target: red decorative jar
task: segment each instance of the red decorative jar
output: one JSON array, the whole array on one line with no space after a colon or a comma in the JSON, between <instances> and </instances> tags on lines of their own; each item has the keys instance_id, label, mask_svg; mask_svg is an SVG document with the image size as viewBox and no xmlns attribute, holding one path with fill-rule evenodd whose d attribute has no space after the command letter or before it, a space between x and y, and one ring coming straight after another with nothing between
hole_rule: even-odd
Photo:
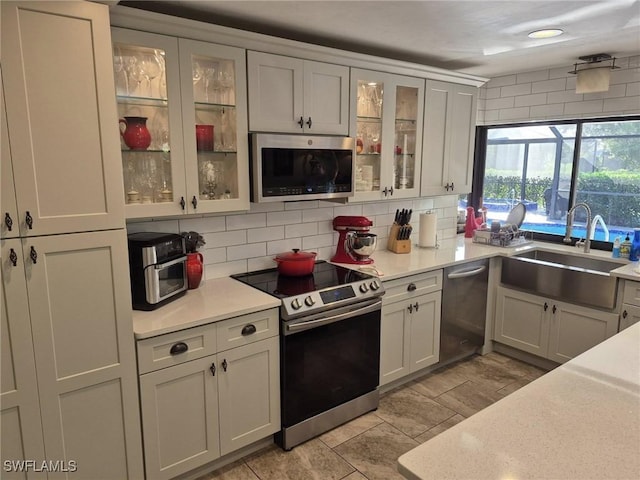
<instances>
[{"instance_id":1,"label":"red decorative jar","mask_svg":"<svg viewBox=\"0 0 640 480\"><path fill-rule=\"evenodd\" d=\"M187 273L188 289L197 289L202 279L203 271L203 257L198 251L193 253L187 253L187 261L186 265Z\"/></svg>"},{"instance_id":2,"label":"red decorative jar","mask_svg":"<svg viewBox=\"0 0 640 480\"><path fill-rule=\"evenodd\" d=\"M132 150L145 150L151 145L151 136L146 125L147 117L142 117L128 116L118 120L120 124L125 126L124 131L120 128L120 132L126 145Z\"/></svg>"}]
</instances>

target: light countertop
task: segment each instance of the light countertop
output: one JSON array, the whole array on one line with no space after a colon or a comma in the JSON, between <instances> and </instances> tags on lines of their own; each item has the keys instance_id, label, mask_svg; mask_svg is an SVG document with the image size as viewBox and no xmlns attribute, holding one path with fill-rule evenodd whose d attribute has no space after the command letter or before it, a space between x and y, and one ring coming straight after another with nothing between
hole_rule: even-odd
<instances>
[{"instance_id":1,"label":"light countertop","mask_svg":"<svg viewBox=\"0 0 640 480\"><path fill-rule=\"evenodd\" d=\"M640 478L640 323L630 327L405 454L398 459L399 472L410 480L451 479L635 479Z\"/></svg>"},{"instance_id":2,"label":"light countertop","mask_svg":"<svg viewBox=\"0 0 640 480\"><path fill-rule=\"evenodd\" d=\"M187 291L186 295L153 311L133 311L133 328L136 340L193 327L263 310L279 307L281 303L279 299L228 277L208 279L201 284L199 288Z\"/></svg>"}]
</instances>

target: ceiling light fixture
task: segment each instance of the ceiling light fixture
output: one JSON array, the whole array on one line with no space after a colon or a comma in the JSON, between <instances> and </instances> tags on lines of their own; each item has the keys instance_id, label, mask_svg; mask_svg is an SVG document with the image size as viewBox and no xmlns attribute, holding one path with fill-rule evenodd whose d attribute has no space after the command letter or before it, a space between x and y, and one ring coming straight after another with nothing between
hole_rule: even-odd
<instances>
[{"instance_id":1,"label":"ceiling light fixture","mask_svg":"<svg viewBox=\"0 0 640 480\"><path fill-rule=\"evenodd\" d=\"M578 57L583 62L578 62L574 64L574 70L567 72L576 75L576 94L587 93L605 92L609 90L610 78L610 71L621 67L615 66L615 58L608 54L602 53L598 54L589 55ZM607 65L601 65L602 62L611 62Z\"/></svg>"},{"instance_id":2,"label":"ceiling light fixture","mask_svg":"<svg viewBox=\"0 0 640 480\"><path fill-rule=\"evenodd\" d=\"M533 31L528 34L528 37L534 39L544 39L556 37L561 35L565 32L561 29L542 29Z\"/></svg>"}]
</instances>

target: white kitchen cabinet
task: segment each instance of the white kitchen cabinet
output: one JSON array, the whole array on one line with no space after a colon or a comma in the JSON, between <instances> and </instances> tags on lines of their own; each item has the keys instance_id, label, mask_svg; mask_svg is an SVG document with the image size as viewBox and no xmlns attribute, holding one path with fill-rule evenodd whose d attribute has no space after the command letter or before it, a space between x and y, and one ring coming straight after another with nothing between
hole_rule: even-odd
<instances>
[{"instance_id":1,"label":"white kitchen cabinet","mask_svg":"<svg viewBox=\"0 0 640 480\"><path fill-rule=\"evenodd\" d=\"M113 59L119 118L143 118L150 138L144 143L139 143L131 128L133 140L129 140L127 122L121 123L121 142L124 197L127 218L249 210L246 81L245 52L241 49L168 36L117 28L113 28Z\"/></svg>"},{"instance_id":2,"label":"white kitchen cabinet","mask_svg":"<svg viewBox=\"0 0 640 480\"><path fill-rule=\"evenodd\" d=\"M110 35L107 10L88 2L2 2L2 62L6 109L9 124L10 156L6 157L3 144L2 200L4 209L5 191L14 182L17 201L17 215L13 220L14 228L22 237L124 227L121 172L118 164L119 152L111 59ZM13 177L5 173L10 162L13 169Z\"/></svg>"},{"instance_id":3,"label":"white kitchen cabinet","mask_svg":"<svg viewBox=\"0 0 640 480\"><path fill-rule=\"evenodd\" d=\"M252 132L272 132L347 135L349 131L349 71L348 67L259 52L247 51L249 102L249 127Z\"/></svg>"},{"instance_id":4,"label":"white kitchen cabinet","mask_svg":"<svg viewBox=\"0 0 640 480\"><path fill-rule=\"evenodd\" d=\"M277 308L138 341L138 354L141 371L140 379L142 419L147 477L157 479L168 479L189 471L254 442L267 437L280 429L280 400L278 316Z\"/></svg>"},{"instance_id":5,"label":"white kitchen cabinet","mask_svg":"<svg viewBox=\"0 0 640 480\"><path fill-rule=\"evenodd\" d=\"M499 286L497 294L494 340L521 350L562 363L567 361L603 341L617 332L618 315L554 300L506 288Z\"/></svg>"},{"instance_id":6,"label":"white kitchen cabinet","mask_svg":"<svg viewBox=\"0 0 640 480\"><path fill-rule=\"evenodd\" d=\"M478 88L476 87L431 80L426 81L423 149L420 195L425 196L448 194L462 194L470 192L472 184Z\"/></svg>"},{"instance_id":7,"label":"white kitchen cabinet","mask_svg":"<svg viewBox=\"0 0 640 480\"><path fill-rule=\"evenodd\" d=\"M620 320L619 331L620 331L636 323L640 322L640 282L636 282L628 280L624 280L622 312Z\"/></svg>"},{"instance_id":8,"label":"white kitchen cabinet","mask_svg":"<svg viewBox=\"0 0 640 480\"><path fill-rule=\"evenodd\" d=\"M2 217L0 220L0 238L15 238L20 235L19 228L17 221L18 218L14 184L13 181L13 173L10 144L9 140L8 129L4 99L4 84L2 80L2 71L0 67L0 106L1 124L0 131L1 135L0 140L0 152L2 156L0 178L2 182L0 196L1 213Z\"/></svg>"},{"instance_id":9,"label":"white kitchen cabinet","mask_svg":"<svg viewBox=\"0 0 640 480\"><path fill-rule=\"evenodd\" d=\"M10 334L15 376L23 377L16 396L7 386L13 382L8 371L2 368L3 412L3 455L21 454L4 446L9 445L42 458L38 452L43 444L47 461L74 461L82 478L142 478L143 470L138 395L132 327L121 171L117 161L119 154L108 7L90 2L2 2L2 60L6 115L2 136L10 148L10 157L3 154L2 191L10 181L15 185L19 239L3 241L2 261L12 263L11 247L22 270L3 271L3 311ZM37 377L37 391L29 386L29 356ZM22 409L19 428L10 401ZM11 159L13 178L5 174L5 161ZM26 224L28 211L33 224Z\"/></svg>"},{"instance_id":10,"label":"white kitchen cabinet","mask_svg":"<svg viewBox=\"0 0 640 480\"><path fill-rule=\"evenodd\" d=\"M390 293L389 299L383 297L381 325L380 374L380 386L385 385L438 362L439 358L441 305L442 271L438 271L409 277L389 282L389 286L385 285L385 290Z\"/></svg>"},{"instance_id":11,"label":"white kitchen cabinet","mask_svg":"<svg viewBox=\"0 0 640 480\"><path fill-rule=\"evenodd\" d=\"M422 140L422 128L425 80L421 79L359 69L351 69L351 99L352 123L351 130L356 136L356 192L353 200L360 201L419 197L419 181L421 174Z\"/></svg>"},{"instance_id":12,"label":"white kitchen cabinet","mask_svg":"<svg viewBox=\"0 0 640 480\"><path fill-rule=\"evenodd\" d=\"M0 424L0 443L2 447L2 461L11 460L32 460L41 461L45 459L35 363L25 275L21 244L19 239L2 240L1 258L2 302L0 338L1 345L0 358L1 377L0 400L1 413ZM3 478L25 478L17 473L13 473L3 470ZM35 471L26 478L46 478L45 474L38 475Z\"/></svg>"}]
</instances>

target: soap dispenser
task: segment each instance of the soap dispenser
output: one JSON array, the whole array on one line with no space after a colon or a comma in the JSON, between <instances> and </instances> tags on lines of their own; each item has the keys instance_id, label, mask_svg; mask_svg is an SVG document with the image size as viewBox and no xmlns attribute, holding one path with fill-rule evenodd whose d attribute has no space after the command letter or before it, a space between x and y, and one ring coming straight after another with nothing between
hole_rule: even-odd
<instances>
[{"instance_id":1,"label":"soap dispenser","mask_svg":"<svg viewBox=\"0 0 640 480\"><path fill-rule=\"evenodd\" d=\"M628 232L627 234L624 241L620 244L620 257L622 258L629 259L631 247L631 243L630 238Z\"/></svg>"},{"instance_id":2,"label":"soap dispenser","mask_svg":"<svg viewBox=\"0 0 640 480\"><path fill-rule=\"evenodd\" d=\"M616 237L613 243L612 258L619 258L620 256L620 237Z\"/></svg>"}]
</instances>

